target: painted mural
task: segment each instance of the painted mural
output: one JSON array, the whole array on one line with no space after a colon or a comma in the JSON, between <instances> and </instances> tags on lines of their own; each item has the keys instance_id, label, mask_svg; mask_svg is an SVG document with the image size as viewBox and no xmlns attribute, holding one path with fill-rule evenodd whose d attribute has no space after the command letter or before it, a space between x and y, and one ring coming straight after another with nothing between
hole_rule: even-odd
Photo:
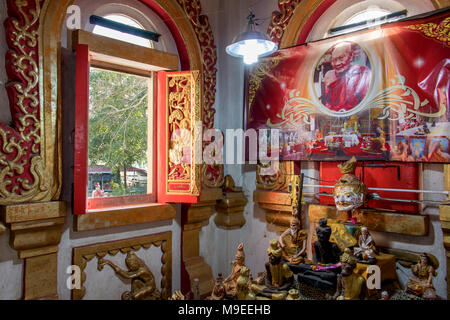
<instances>
[{"instance_id":1,"label":"painted mural","mask_svg":"<svg viewBox=\"0 0 450 320\"><path fill-rule=\"evenodd\" d=\"M250 71L248 82L247 129L279 129L279 146L269 144L269 153L279 152L281 160L346 160L354 156L361 160L381 160L415 162L450 162L449 144L450 132L449 88L450 62L450 14L449 10L429 16L397 22L366 30L280 50L274 55L263 60Z\"/></svg>"}]
</instances>

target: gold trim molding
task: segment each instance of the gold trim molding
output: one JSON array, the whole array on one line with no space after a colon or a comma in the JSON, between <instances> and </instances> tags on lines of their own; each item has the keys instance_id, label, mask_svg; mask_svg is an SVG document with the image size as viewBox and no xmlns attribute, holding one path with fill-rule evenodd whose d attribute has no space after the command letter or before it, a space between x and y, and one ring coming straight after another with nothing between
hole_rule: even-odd
<instances>
[{"instance_id":1,"label":"gold trim molding","mask_svg":"<svg viewBox=\"0 0 450 320\"><path fill-rule=\"evenodd\" d=\"M85 283L87 277L84 271L88 262L95 258L103 258L108 255L115 256L119 251L125 254L131 251L135 252L143 248L148 249L153 245L157 247L160 247L163 254L161 260L162 265L161 270L162 277L161 282L161 298L166 300L171 296L172 292L172 232L166 232L162 233L139 237L116 241L102 243L79 247L73 249L73 264L79 266L82 272L81 281L81 289L74 289L72 292L72 300L81 300L85 296L86 290L83 284Z\"/></svg>"}]
</instances>

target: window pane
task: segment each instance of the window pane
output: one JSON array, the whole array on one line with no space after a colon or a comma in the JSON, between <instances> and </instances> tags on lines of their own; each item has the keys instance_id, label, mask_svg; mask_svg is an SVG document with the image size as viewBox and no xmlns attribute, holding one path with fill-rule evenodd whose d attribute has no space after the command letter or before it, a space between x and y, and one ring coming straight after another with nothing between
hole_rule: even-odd
<instances>
[{"instance_id":1,"label":"window pane","mask_svg":"<svg viewBox=\"0 0 450 320\"><path fill-rule=\"evenodd\" d=\"M100 26L95 26L92 33L104 36L118 40L145 47L151 48L153 47L151 41L147 39L129 34L118 31ZM145 29L135 21L127 17L119 15L108 15L104 17L104 18L140 29Z\"/></svg>"},{"instance_id":2,"label":"window pane","mask_svg":"<svg viewBox=\"0 0 450 320\"><path fill-rule=\"evenodd\" d=\"M89 149L88 198L118 197L122 196L147 194L147 175L152 173L148 170L147 152L148 144L148 109L149 79L133 75L91 68L90 77L89 116ZM151 192L151 185L148 190Z\"/></svg>"}]
</instances>

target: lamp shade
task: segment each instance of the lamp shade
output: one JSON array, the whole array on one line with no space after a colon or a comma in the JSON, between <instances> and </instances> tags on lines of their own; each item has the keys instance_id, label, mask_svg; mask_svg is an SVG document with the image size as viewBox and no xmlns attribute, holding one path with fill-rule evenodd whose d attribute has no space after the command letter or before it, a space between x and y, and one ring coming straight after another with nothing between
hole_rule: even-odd
<instances>
[{"instance_id":1,"label":"lamp shade","mask_svg":"<svg viewBox=\"0 0 450 320\"><path fill-rule=\"evenodd\" d=\"M245 64L250 64L254 63L258 61L258 57L263 57L271 54L278 49L278 45L268 39L262 34L255 30L248 30L235 37L233 41L230 45L226 47L226 51L229 55L237 57L243 58Z\"/></svg>"}]
</instances>

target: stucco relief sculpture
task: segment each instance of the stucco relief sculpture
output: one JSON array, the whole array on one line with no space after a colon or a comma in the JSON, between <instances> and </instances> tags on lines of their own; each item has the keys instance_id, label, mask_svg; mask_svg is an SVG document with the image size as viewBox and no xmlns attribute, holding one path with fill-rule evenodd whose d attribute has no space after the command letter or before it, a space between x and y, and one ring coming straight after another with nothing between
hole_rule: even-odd
<instances>
[{"instance_id":1,"label":"stucco relief sculpture","mask_svg":"<svg viewBox=\"0 0 450 320\"><path fill-rule=\"evenodd\" d=\"M127 279L131 279L131 291L127 291L122 294L122 300L155 300L160 299L161 295L158 289L157 290L154 276L143 260L138 257L133 252L129 251L125 260L128 270L123 270L112 262L101 258L98 261L98 270L102 271L105 265L111 266L118 276Z\"/></svg>"},{"instance_id":2,"label":"stucco relief sculpture","mask_svg":"<svg viewBox=\"0 0 450 320\"><path fill-rule=\"evenodd\" d=\"M438 263L433 257L423 252L419 257L418 263L411 266L413 276L409 277L410 282L406 285L405 292L421 297L425 299L436 299L437 297L435 289L433 285L433 277L437 276L436 270Z\"/></svg>"},{"instance_id":3,"label":"stucco relief sculpture","mask_svg":"<svg viewBox=\"0 0 450 320\"><path fill-rule=\"evenodd\" d=\"M277 239L271 239L270 246L267 251L269 258L269 262L265 266L266 271L265 274L265 280L264 285L252 284L251 289L258 296L274 300L285 300L288 294L288 291L294 286L294 275L287 264L282 262L282 250Z\"/></svg>"}]
</instances>

